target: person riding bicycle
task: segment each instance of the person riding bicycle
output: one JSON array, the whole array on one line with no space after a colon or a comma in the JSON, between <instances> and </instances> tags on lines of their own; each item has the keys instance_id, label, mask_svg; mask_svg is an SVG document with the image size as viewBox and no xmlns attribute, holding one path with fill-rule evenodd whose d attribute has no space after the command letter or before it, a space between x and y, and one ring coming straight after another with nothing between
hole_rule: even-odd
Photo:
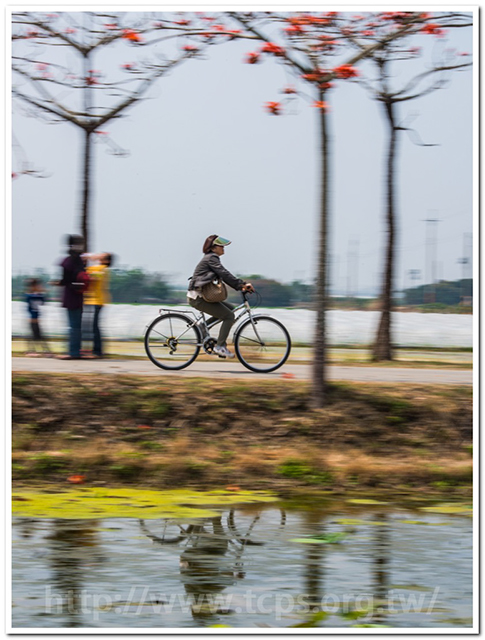
<instances>
[{"instance_id":1,"label":"person riding bicycle","mask_svg":"<svg viewBox=\"0 0 485 640\"><path fill-rule=\"evenodd\" d=\"M232 242L217 235L211 235L205 241L203 247L204 256L196 266L188 287L187 296L188 303L197 310L212 315L207 322L209 324L216 319L222 320L222 324L214 351L215 354L226 357L233 358L234 354L227 349L227 339L231 328L235 320L235 315L233 311L234 305L226 302L207 302L202 296L202 287L215 280L222 281L237 291L254 292L252 284L236 277L223 267L220 261L220 256L224 254L224 248Z\"/></svg>"}]
</instances>

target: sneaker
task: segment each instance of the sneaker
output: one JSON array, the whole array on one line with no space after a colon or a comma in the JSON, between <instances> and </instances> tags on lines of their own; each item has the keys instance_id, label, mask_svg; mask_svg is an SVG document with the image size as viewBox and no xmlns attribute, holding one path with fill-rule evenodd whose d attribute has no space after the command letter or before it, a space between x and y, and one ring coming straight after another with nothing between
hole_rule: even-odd
<instances>
[{"instance_id":1,"label":"sneaker","mask_svg":"<svg viewBox=\"0 0 485 640\"><path fill-rule=\"evenodd\" d=\"M229 351L225 346L217 346L216 344L213 351L215 354L223 357L234 358L234 354Z\"/></svg>"}]
</instances>

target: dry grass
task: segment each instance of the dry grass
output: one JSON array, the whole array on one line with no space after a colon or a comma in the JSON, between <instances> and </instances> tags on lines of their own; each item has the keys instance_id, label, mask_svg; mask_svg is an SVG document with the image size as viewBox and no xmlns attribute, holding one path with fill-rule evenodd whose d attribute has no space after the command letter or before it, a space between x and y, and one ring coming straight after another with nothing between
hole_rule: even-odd
<instances>
[{"instance_id":1,"label":"dry grass","mask_svg":"<svg viewBox=\"0 0 485 640\"><path fill-rule=\"evenodd\" d=\"M83 474L91 484L117 482L149 486L193 486L206 487L234 484L252 488L270 488L283 491L293 488L318 487L340 491L358 488L413 491L423 487L458 492L471 485L472 408L470 388L335 384L330 387L328 407L317 411L308 409L308 385L291 380L232 384L225 381L190 380L150 381L129 377L97 377L41 375L15 375L13 381L13 479L23 483L45 482L64 483L70 474Z\"/></svg>"}]
</instances>

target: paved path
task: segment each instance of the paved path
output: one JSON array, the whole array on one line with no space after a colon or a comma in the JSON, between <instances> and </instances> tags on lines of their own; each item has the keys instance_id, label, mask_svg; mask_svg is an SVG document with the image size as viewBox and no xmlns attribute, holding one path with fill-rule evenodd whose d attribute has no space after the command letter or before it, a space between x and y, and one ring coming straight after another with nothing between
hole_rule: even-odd
<instances>
[{"instance_id":1,"label":"paved path","mask_svg":"<svg viewBox=\"0 0 485 640\"><path fill-rule=\"evenodd\" d=\"M302 380L310 380L311 370L310 365L298 364L287 364L275 372L266 374L256 374L246 369L238 362L224 362L219 359L209 362L196 362L186 369L176 372L163 370L155 366L148 360L125 360L121 359L66 361L44 358L13 357L12 362L12 371L17 372L91 373L162 376L257 379L276 379L290 377ZM368 382L394 382L428 384L471 385L473 381L472 370L433 369L336 366L329 367L329 379Z\"/></svg>"}]
</instances>

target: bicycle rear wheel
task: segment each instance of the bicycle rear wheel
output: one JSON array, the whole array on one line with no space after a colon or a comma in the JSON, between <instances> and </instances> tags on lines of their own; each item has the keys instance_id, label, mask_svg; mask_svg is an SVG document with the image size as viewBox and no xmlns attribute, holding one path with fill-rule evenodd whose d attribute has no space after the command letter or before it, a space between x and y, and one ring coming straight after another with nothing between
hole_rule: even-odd
<instances>
[{"instance_id":1,"label":"bicycle rear wheel","mask_svg":"<svg viewBox=\"0 0 485 640\"><path fill-rule=\"evenodd\" d=\"M146 352L151 362L162 369L171 370L180 370L190 365L196 358L200 351L201 337L198 327L192 324L192 319L180 313L167 313L155 319L147 329L144 342Z\"/></svg>"},{"instance_id":2,"label":"bicycle rear wheel","mask_svg":"<svg viewBox=\"0 0 485 640\"><path fill-rule=\"evenodd\" d=\"M276 370L286 362L291 350L291 340L288 332L282 323L273 318L265 316L255 316L242 324L236 331L234 341L236 354L241 363L247 368L256 372L270 372Z\"/></svg>"}]
</instances>

